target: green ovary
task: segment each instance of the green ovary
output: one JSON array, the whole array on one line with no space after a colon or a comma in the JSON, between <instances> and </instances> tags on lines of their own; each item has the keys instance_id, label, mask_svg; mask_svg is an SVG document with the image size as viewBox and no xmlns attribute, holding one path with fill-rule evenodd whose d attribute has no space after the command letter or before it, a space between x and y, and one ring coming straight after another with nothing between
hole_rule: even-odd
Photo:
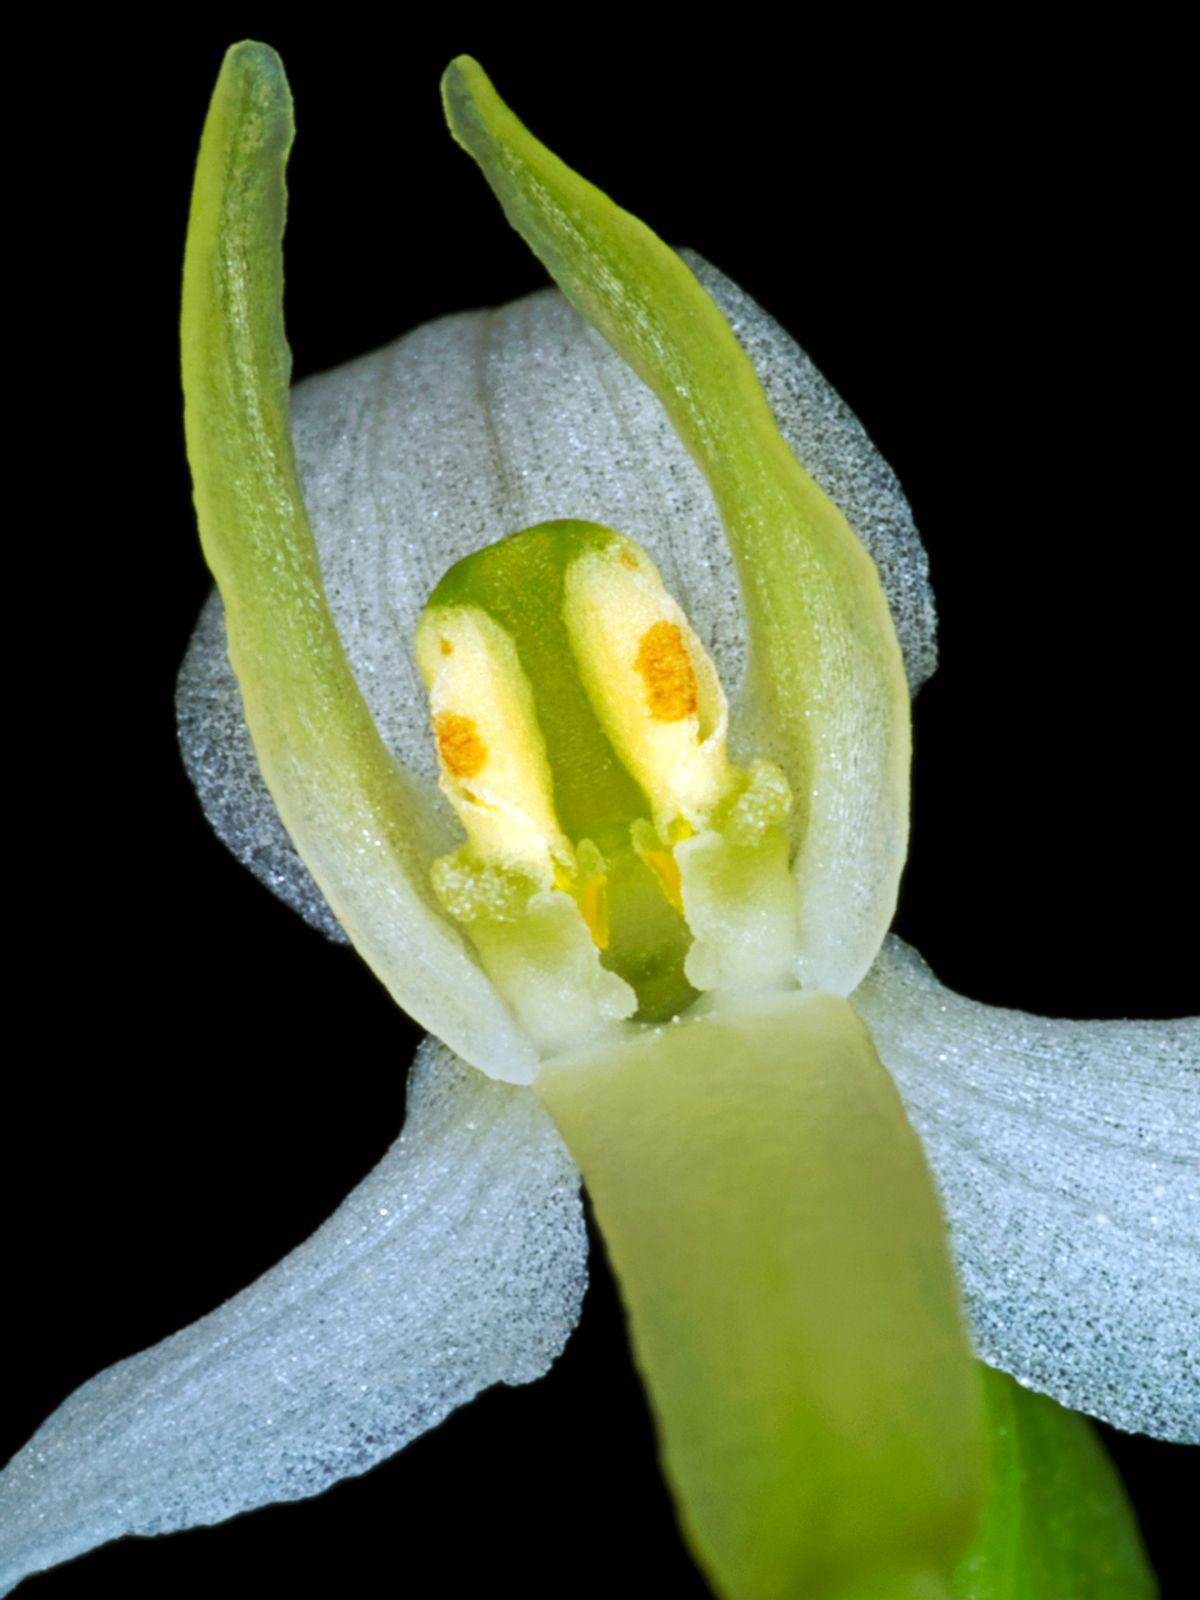
<instances>
[{"instance_id":1,"label":"green ovary","mask_svg":"<svg viewBox=\"0 0 1200 1600\"><path fill-rule=\"evenodd\" d=\"M784 825L792 797L780 771L761 761L739 770L725 756L727 706L713 664L645 552L630 539L593 523L558 520L514 534L457 563L435 587L417 629L416 655L429 692L443 788L467 832L466 844L434 865L433 885L447 912L465 927L493 979L546 1056L595 1037L625 1019L652 1022L679 1015L704 991L793 986L796 903Z\"/></svg>"}]
</instances>

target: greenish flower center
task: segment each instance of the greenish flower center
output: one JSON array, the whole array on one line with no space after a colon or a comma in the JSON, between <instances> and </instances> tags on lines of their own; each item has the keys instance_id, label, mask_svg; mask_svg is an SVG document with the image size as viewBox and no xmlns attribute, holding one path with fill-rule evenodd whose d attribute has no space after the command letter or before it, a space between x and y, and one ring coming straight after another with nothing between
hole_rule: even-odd
<instances>
[{"instance_id":1,"label":"greenish flower center","mask_svg":"<svg viewBox=\"0 0 1200 1600\"><path fill-rule=\"evenodd\" d=\"M735 930L711 926L720 905L740 901L761 933L789 934L796 919L784 829L791 796L781 773L764 763L735 768L725 754L727 708L713 664L645 552L628 538L593 523L557 520L511 535L455 564L435 588L417 629L417 656L429 693L444 790L467 831L466 844L434 865L434 885L448 913L466 929L490 975L549 1053L625 1019L656 1023L681 1013L706 989L720 989L731 975L710 944ZM778 952L766 959L774 982L781 975Z\"/></svg>"}]
</instances>

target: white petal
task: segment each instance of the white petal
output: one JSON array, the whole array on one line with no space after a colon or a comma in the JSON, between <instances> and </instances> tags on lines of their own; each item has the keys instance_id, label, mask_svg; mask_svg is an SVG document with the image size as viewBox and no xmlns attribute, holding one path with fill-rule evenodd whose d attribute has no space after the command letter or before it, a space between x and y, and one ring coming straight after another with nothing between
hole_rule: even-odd
<instances>
[{"instance_id":1,"label":"white petal","mask_svg":"<svg viewBox=\"0 0 1200 1600\"><path fill-rule=\"evenodd\" d=\"M368 1470L492 1383L526 1383L546 1372L576 1322L586 1280L586 1243L576 1170L532 1092L490 1080L434 1041L425 1041L413 1071L406 1128L381 1162L318 1233L245 1291L194 1325L92 1379L68 1398L0 1476L0 1594L23 1576L126 1533L157 1533L221 1520L258 1505L316 1494L338 1479Z\"/></svg>"},{"instance_id":2,"label":"white petal","mask_svg":"<svg viewBox=\"0 0 1200 1600\"><path fill-rule=\"evenodd\" d=\"M632 535L648 548L709 649L731 694L740 681L745 643L731 559L705 483L650 392L553 289L498 310L450 317L418 329L390 347L298 386L294 399L294 434L329 601L356 677L385 740L410 770L423 774L446 821L448 850L457 834L433 787L435 759L426 724L426 698L411 655L414 624L432 586L454 560L506 533L556 516L596 520ZM837 501L879 564L914 690L934 669L933 610L925 558L899 484L852 414L791 338L730 281L689 252L686 257L727 315L757 368L783 433L805 466ZM179 716L185 760L207 814L221 838L272 889L333 938L341 934L288 842L257 772L224 648L218 601L213 597L194 638L180 678Z\"/></svg>"},{"instance_id":3,"label":"white petal","mask_svg":"<svg viewBox=\"0 0 1200 1600\"><path fill-rule=\"evenodd\" d=\"M966 1000L942 987L916 952L892 937L853 998L898 1086L942 1191L978 1353L1026 1385L1122 1428L1183 1442L1200 1442L1200 1020L1105 1022L1043 1019Z\"/></svg>"}]
</instances>

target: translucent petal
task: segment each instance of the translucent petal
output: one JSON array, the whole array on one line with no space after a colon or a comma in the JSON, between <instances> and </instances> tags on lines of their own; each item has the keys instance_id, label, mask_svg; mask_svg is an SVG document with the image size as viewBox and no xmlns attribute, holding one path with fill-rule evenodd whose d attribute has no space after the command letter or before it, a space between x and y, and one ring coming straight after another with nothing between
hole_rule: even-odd
<instances>
[{"instance_id":1,"label":"translucent petal","mask_svg":"<svg viewBox=\"0 0 1200 1600\"><path fill-rule=\"evenodd\" d=\"M58 1408L0 1478L0 1593L32 1572L126 1533L151 1534L219 1520L264 1503L313 1496L340 1478L365 1472L494 1382L527 1383L546 1372L576 1322L585 1284L586 1240L574 1166L532 1092L493 1081L428 1039L416 1056L405 1129L383 1160L316 1234L246 1290L194 1325L90 1380Z\"/></svg>"},{"instance_id":2,"label":"translucent petal","mask_svg":"<svg viewBox=\"0 0 1200 1600\"><path fill-rule=\"evenodd\" d=\"M1184 1442L1200 1442L1200 1018L1166 1022L1080 1022L1039 1018L962 999L941 986L917 953L893 937L853 999L899 1087L942 1191L978 1352L984 1360L1067 1405L1126 1429Z\"/></svg>"},{"instance_id":3,"label":"translucent petal","mask_svg":"<svg viewBox=\"0 0 1200 1600\"><path fill-rule=\"evenodd\" d=\"M292 402L296 449L329 603L354 674L385 742L434 792L435 758L410 640L424 601L448 564L502 534L561 516L595 520L628 533L647 547L711 653L731 695L741 683L745 638L729 549L705 482L651 392L555 291L544 291L498 310L454 316L419 328L391 346L297 386ZM791 338L742 291L692 253L684 254L750 354L786 440L847 516L880 568L914 691L934 667L934 617L926 561L899 485L853 415ZM178 703L184 757L207 814L221 838L273 890L333 938L338 927L287 840L255 765L224 646L219 602L214 595L200 622L181 673ZM458 839L445 807L446 850Z\"/></svg>"}]
</instances>

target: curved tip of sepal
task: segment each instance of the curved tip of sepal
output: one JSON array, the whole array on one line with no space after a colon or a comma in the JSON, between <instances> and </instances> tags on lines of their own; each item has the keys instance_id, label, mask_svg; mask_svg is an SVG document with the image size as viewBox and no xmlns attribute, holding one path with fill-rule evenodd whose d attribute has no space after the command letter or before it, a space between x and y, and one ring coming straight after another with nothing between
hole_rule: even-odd
<instances>
[{"instance_id":1,"label":"curved tip of sepal","mask_svg":"<svg viewBox=\"0 0 1200 1600\"><path fill-rule=\"evenodd\" d=\"M283 62L279 54L270 45L254 40L243 40L229 46L223 58L217 85L217 97L227 88L259 95L265 104L273 103L290 113L292 104L290 90Z\"/></svg>"},{"instance_id":2,"label":"curved tip of sepal","mask_svg":"<svg viewBox=\"0 0 1200 1600\"><path fill-rule=\"evenodd\" d=\"M485 87L494 93L488 76L478 61L470 55L462 54L455 57L444 70L441 80L441 89L443 100L448 110L452 104L457 105L462 97L470 93L473 88Z\"/></svg>"},{"instance_id":3,"label":"curved tip of sepal","mask_svg":"<svg viewBox=\"0 0 1200 1600\"><path fill-rule=\"evenodd\" d=\"M479 61L468 55L460 55L452 60L443 73L440 86L444 114L451 133L457 143L469 153L478 155L483 132L482 125L486 111L501 112L507 110Z\"/></svg>"},{"instance_id":4,"label":"curved tip of sepal","mask_svg":"<svg viewBox=\"0 0 1200 1600\"><path fill-rule=\"evenodd\" d=\"M258 40L244 39L229 46L223 58L222 70L252 76L285 78L282 59L272 46Z\"/></svg>"},{"instance_id":5,"label":"curved tip of sepal","mask_svg":"<svg viewBox=\"0 0 1200 1600\"><path fill-rule=\"evenodd\" d=\"M272 227L281 235L285 165L294 134L293 102L283 62L272 46L246 39L229 47L224 56L208 110L195 176L184 277L185 325L190 282L197 283L197 264L207 261L218 222L228 229L232 203L238 196L255 190L257 205L250 210L271 218Z\"/></svg>"}]
</instances>

